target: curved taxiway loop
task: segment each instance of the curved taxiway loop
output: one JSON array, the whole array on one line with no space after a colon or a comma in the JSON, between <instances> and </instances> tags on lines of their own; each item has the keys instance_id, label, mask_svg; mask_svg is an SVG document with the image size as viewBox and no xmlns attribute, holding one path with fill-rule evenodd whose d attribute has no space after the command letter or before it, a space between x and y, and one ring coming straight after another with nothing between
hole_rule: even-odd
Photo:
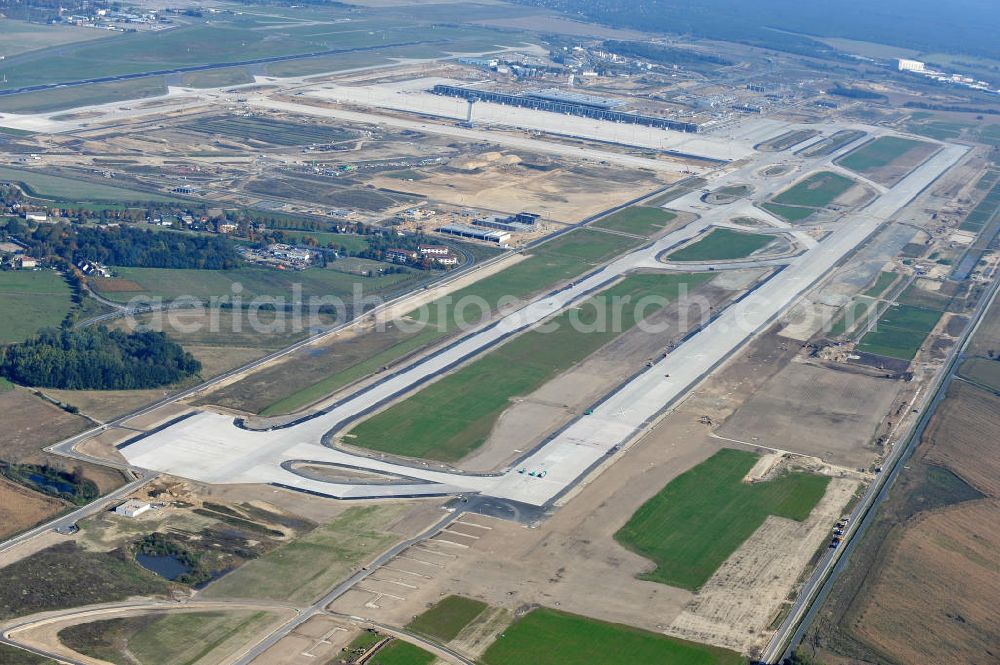
<instances>
[{"instance_id":1,"label":"curved taxiway loop","mask_svg":"<svg viewBox=\"0 0 1000 665\"><path fill-rule=\"evenodd\" d=\"M451 346L347 397L324 414L283 429L252 431L235 427L232 417L204 411L134 442L120 450L130 464L212 484L266 483L343 499L475 493L541 507L553 503L611 454L640 436L681 396L796 301L809 288L964 155L968 148L948 145L889 190L858 211L842 216L828 236L789 261L786 267L725 310L665 358L633 378L583 416L560 430L518 463L518 467L496 475L471 475L366 457L321 445L326 433L336 431L457 365L582 299L618 277L654 262L664 251L690 239L729 215L725 206L706 211L696 191L671 203L672 208L703 215L700 219L504 317L473 330ZM282 467L283 462L305 459L355 467L419 479L416 483L366 485L326 482L303 477ZM744 183L763 162L795 159L779 153L764 156L718 180ZM812 168L825 164L855 145L851 144L829 157L807 161ZM777 189L795 180L796 171L775 180ZM537 474L519 473L520 468Z\"/></svg>"}]
</instances>

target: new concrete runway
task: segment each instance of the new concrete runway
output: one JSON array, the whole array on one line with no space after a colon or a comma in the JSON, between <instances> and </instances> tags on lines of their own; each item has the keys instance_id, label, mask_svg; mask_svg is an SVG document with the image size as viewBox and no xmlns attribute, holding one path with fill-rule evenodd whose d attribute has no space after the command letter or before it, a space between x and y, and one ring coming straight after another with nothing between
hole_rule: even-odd
<instances>
[{"instance_id":1,"label":"new concrete runway","mask_svg":"<svg viewBox=\"0 0 1000 665\"><path fill-rule=\"evenodd\" d=\"M366 498L474 493L545 507L589 474L602 460L643 433L667 408L797 300L812 285L964 155L967 148L949 145L863 209L846 215L830 226L831 234L788 262L786 267L722 313L666 357L610 395L588 414L571 423L511 469L497 475L469 475L375 459L322 445L323 437L470 358L580 301L613 280L636 269L656 265L661 253L729 220L735 208L703 205L697 191L671 203L671 208L701 214L696 221L515 312L472 331L451 346L347 398L322 415L283 429L252 431L237 427L230 416L203 411L121 449L130 464L208 483L272 483L339 498ZM753 174L769 163L798 161L801 168L767 181L768 191L777 191L812 170L827 167L833 158L856 146L856 142L827 158L809 160L782 153L765 155L717 180L713 187L761 180ZM315 461L394 474L405 479L393 484L334 483L303 477L285 468L293 461ZM536 476L517 472L521 469L536 472Z\"/></svg>"}]
</instances>

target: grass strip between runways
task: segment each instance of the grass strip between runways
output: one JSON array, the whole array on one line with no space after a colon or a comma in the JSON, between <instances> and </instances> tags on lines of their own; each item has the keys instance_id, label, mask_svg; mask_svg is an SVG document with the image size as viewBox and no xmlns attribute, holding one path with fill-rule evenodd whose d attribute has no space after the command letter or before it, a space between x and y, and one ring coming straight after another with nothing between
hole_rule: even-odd
<instances>
[{"instance_id":1,"label":"grass strip between runways","mask_svg":"<svg viewBox=\"0 0 1000 665\"><path fill-rule=\"evenodd\" d=\"M660 297L653 307L644 307L646 317L678 296L683 287L692 288L710 278L710 273L673 275L643 274L630 276L579 305L557 315L540 326L521 335L355 427L349 442L353 445L398 455L450 462L460 459L486 442L495 422L515 397L527 395L637 324L637 304L647 296Z\"/></svg>"}]
</instances>

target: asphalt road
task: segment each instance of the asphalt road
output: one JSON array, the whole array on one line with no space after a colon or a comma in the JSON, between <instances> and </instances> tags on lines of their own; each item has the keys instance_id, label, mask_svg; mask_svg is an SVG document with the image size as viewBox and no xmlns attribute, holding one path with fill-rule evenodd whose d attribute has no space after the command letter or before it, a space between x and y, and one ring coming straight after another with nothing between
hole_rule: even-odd
<instances>
[{"instance_id":1,"label":"asphalt road","mask_svg":"<svg viewBox=\"0 0 1000 665\"><path fill-rule=\"evenodd\" d=\"M400 543L388 550L343 582L339 584L306 610L250 648L233 661L233 665L248 665L290 633L316 615L324 613L326 607L376 571L380 567L411 546L433 537L458 518L462 513L456 509L419 535Z\"/></svg>"}]
</instances>

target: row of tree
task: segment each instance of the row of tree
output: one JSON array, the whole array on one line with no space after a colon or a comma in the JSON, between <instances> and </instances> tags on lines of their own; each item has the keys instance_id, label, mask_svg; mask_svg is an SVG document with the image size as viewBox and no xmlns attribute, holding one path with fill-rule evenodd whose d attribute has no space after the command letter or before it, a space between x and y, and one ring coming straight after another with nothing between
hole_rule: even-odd
<instances>
[{"instance_id":1,"label":"row of tree","mask_svg":"<svg viewBox=\"0 0 1000 665\"><path fill-rule=\"evenodd\" d=\"M225 269L237 267L240 263L233 241L225 236L202 235L165 230L157 231L129 226L97 227L76 226L66 223L40 225L29 231L21 220L11 220L7 226L7 232L28 246L28 253L38 258L59 257L68 262L76 262L82 259L116 266L166 268Z\"/></svg>"},{"instance_id":2,"label":"row of tree","mask_svg":"<svg viewBox=\"0 0 1000 665\"><path fill-rule=\"evenodd\" d=\"M23 385L61 389L127 390L153 388L173 384L201 371L201 364L178 344L169 340L163 332L141 332L127 333L102 326L96 326L75 330L46 328L27 341L5 347L0 353L0 372L10 380Z\"/></svg>"}]
</instances>

